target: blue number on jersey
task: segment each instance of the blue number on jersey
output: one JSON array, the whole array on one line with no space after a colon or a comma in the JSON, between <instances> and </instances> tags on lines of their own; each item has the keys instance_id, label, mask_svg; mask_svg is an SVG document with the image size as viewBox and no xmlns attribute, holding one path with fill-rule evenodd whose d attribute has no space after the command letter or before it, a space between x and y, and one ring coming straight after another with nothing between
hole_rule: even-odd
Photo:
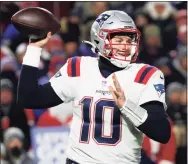
<instances>
[{"instance_id":1,"label":"blue number on jersey","mask_svg":"<svg viewBox=\"0 0 188 164\"><path fill-rule=\"evenodd\" d=\"M84 98L81 102L81 104L83 104L82 106L83 120L84 121L82 126L81 137L81 142L88 142L89 136L90 120L90 107L92 100L91 98Z\"/></svg>"},{"instance_id":2,"label":"blue number on jersey","mask_svg":"<svg viewBox=\"0 0 188 164\"><path fill-rule=\"evenodd\" d=\"M120 140L121 134L121 114L117 106L113 100L102 99L98 101L97 101L95 105L94 114L95 118L94 123L95 124L94 129L94 138L97 143L100 144L116 145ZM81 142L88 142L89 134L90 133L89 129L91 121L90 120L90 115L92 99L87 97L82 100L81 103L83 106L82 111L83 109L83 120L84 120L81 131ZM111 108L113 109L112 118L112 124L111 131L112 133L110 137L107 137L103 136L103 113L105 109L104 107Z\"/></svg>"}]
</instances>

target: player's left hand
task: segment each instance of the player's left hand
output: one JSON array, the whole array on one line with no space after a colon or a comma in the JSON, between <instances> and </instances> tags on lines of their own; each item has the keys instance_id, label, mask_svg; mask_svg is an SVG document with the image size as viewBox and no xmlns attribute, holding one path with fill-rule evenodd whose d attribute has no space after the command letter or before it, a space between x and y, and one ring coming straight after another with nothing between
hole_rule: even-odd
<instances>
[{"instance_id":1,"label":"player's left hand","mask_svg":"<svg viewBox=\"0 0 188 164\"><path fill-rule=\"evenodd\" d=\"M113 74L112 77L113 82L115 87L115 90L113 87L109 86L109 90L110 90L114 99L116 103L120 110L122 108L125 103L126 100L124 92L119 83L115 74Z\"/></svg>"}]
</instances>

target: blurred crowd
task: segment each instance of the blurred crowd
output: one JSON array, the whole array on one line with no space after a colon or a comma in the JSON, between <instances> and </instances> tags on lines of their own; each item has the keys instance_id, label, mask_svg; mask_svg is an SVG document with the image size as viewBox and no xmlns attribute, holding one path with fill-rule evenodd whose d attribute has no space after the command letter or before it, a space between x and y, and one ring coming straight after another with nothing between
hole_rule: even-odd
<instances>
[{"instance_id":1,"label":"blurred crowd","mask_svg":"<svg viewBox=\"0 0 188 164\"><path fill-rule=\"evenodd\" d=\"M172 128L172 133L170 141L165 145L156 142L150 139L145 136L143 144L143 155L142 162L145 164L162 164L162 161L166 161L170 164L185 164L187 156L187 131L186 133L187 125L187 59L187 2L143 2L139 1L135 2L122 2L59 2L60 7L66 3L70 3L69 8L66 9L66 15L58 15L61 26L60 31L52 37L43 50L39 70L39 84L44 84L62 67L68 58L75 56L87 56L98 57L90 49L87 45L82 43L82 40L90 40L90 28L93 22L99 14L109 9L126 11L134 20L136 25L142 34L139 52L138 63L147 63L155 66L163 72L165 77L166 99L168 106L167 111ZM28 164L33 163L32 147L30 139L30 129L34 126L42 127L51 126L70 126L72 115L72 103L64 104L48 109L24 109L16 104L16 94L18 80L20 73L23 57L27 47L29 39L18 32L11 23L11 16L20 9L33 6L43 6L42 2L1 2L0 14L1 48L1 53L0 60L1 64L0 77L1 93L0 120L1 136L0 134L1 150L0 159L2 164ZM54 2L48 2L52 7Z\"/></svg>"}]
</instances>

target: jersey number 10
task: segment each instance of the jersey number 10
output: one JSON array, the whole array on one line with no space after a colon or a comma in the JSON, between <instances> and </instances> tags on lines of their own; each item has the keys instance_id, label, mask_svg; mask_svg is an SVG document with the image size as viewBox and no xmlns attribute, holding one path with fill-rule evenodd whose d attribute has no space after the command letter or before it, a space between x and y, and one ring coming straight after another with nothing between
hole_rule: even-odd
<instances>
[{"instance_id":1,"label":"jersey number 10","mask_svg":"<svg viewBox=\"0 0 188 164\"><path fill-rule=\"evenodd\" d=\"M121 118L121 114L118 108L113 99L99 99L99 100L95 102L94 107L93 113L91 113L91 108L93 104L93 98L91 97L85 97L80 101L80 105L82 106L82 116L83 120L81 128L80 137L80 142L83 143L89 143L90 137L90 133L93 132L93 139L97 144L104 145L116 145L120 142L121 138L121 133L122 129L121 122L122 122ZM103 134L104 126L104 113L106 108L108 108L112 109L111 118L111 124L110 126L111 132L110 136L106 136Z\"/></svg>"}]
</instances>

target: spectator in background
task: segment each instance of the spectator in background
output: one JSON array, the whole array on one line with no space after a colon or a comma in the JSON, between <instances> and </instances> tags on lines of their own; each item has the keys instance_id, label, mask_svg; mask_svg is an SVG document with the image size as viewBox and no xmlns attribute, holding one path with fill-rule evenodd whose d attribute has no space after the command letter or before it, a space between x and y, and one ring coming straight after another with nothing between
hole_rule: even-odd
<instances>
[{"instance_id":1,"label":"spectator in background","mask_svg":"<svg viewBox=\"0 0 188 164\"><path fill-rule=\"evenodd\" d=\"M83 40L89 40L90 34L90 29L93 22L96 18L99 15L110 8L110 6L109 2L105 1L106 2L88 2L90 3L84 2L78 2L74 9L72 11L71 15L70 20L76 20L81 23L79 26L80 31L79 34L80 38L76 39L81 42ZM73 39L70 39L72 37L68 37L71 41L66 41L67 36L62 36L63 40L64 38L67 43L66 45L65 43L65 49L69 57L72 57L69 55L74 54L73 56L81 56L79 55L86 56L95 56L97 55L93 53L90 48L87 44L81 44L81 45L74 43L76 42L72 42ZM73 50L75 50L77 49L76 53L75 54ZM89 7L90 11L86 13ZM87 5L87 9L86 7ZM81 35L80 33L81 31Z\"/></svg>"},{"instance_id":2,"label":"spectator in background","mask_svg":"<svg viewBox=\"0 0 188 164\"><path fill-rule=\"evenodd\" d=\"M78 50L78 43L73 40L74 41L70 40L66 42L65 45L65 49L66 57L67 59L71 57L78 56L80 56L80 52Z\"/></svg>"},{"instance_id":3,"label":"spectator in background","mask_svg":"<svg viewBox=\"0 0 188 164\"><path fill-rule=\"evenodd\" d=\"M39 70L40 70L39 73L39 75L37 76L41 77L46 75L48 71L49 64L51 55L49 52L44 49L43 49L41 58ZM15 53L18 65L18 69L17 74L19 76L21 70L23 57L24 57L26 50L28 44L24 42L20 44L19 44L16 49Z\"/></svg>"},{"instance_id":4,"label":"spectator in background","mask_svg":"<svg viewBox=\"0 0 188 164\"><path fill-rule=\"evenodd\" d=\"M56 72L58 72L61 67L66 63L66 61L63 56L53 56L51 59L49 67L49 72L48 73L49 79L53 76L54 76Z\"/></svg>"},{"instance_id":5,"label":"spectator in background","mask_svg":"<svg viewBox=\"0 0 188 164\"><path fill-rule=\"evenodd\" d=\"M106 10L103 9L105 8L113 10L120 10L125 11L128 15L133 16L134 11L142 7L145 3L146 2L141 2L137 1L137 2L123 1L119 2L115 1L108 1L107 3L105 2L100 2L98 3L99 7L97 6L95 6L95 4L91 2L75 2L74 7L71 13L71 14L77 22L81 22L79 23L83 24L85 20L93 15L95 15L91 9L92 8L97 8L97 7L99 8L94 10L101 11L97 13L99 13L99 14Z\"/></svg>"},{"instance_id":6,"label":"spectator in background","mask_svg":"<svg viewBox=\"0 0 188 164\"><path fill-rule=\"evenodd\" d=\"M87 37L90 37L90 31L92 23L98 16L99 15L103 12L109 10L109 2L105 1L106 2L91 2L91 6L90 7L93 14L93 15L90 16L86 18L84 22L83 31L82 31L84 35L83 38L86 40L90 39Z\"/></svg>"},{"instance_id":7,"label":"spectator in background","mask_svg":"<svg viewBox=\"0 0 188 164\"><path fill-rule=\"evenodd\" d=\"M107 9L109 9L109 2L75 2L75 4L73 10L71 12L71 19L74 18L77 20L78 20L79 23L84 24L84 22L87 22L87 20L92 18L98 16L99 14L103 12Z\"/></svg>"},{"instance_id":8,"label":"spectator in background","mask_svg":"<svg viewBox=\"0 0 188 164\"><path fill-rule=\"evenodd\" d=\"M184 78L184 80L186 80L187 63L187 51L185 46L181 47L179 47L178 51L178 55L176 59L172 61L174 62L172 63L174 67ZM184 82L185 85L185 81Z\"/></svg>"},{"instance_id":9,"label":"spectator in background","mask_svg":"<svg viewBox=\"0 0 188 164\"><path fill-rule=\"evenodd\" d=\"M1 47L0 53L1 51L1 59L3 59L5 57L9 57L15 60L16 59L14 54L12 50L10 49L11 48L5 45L2 45L1 43L0 49Z\"/></svg>"},{"instance_id":10,"label":"spectator in background","mask_svg":"<svg viewBox=\"0 0 188 164\"><path fill-rule=\"evenodd\" d=\"M83 56L87 56L96 57L99 56L95 53L92 53L94 52L90 49L93 48L88 44L82 43L82 45L81 43L79 47L79 51L82 57Z\"/></svg>"},{"instance_id":11,"label":"spectator in background","mask_svg":"<svg viewBox=\"0 0 188 164\"><path fill-rule=\"evenodd\" d=\"M63 17L60 22L61 24L61 29L60 33L59 33L62 39L64 44L63 49L64 47L64 53L65 51L64 55L66 59L74 56L80 56L80 52L78 51L79 41L80 33L80 29L78 24L74 22L71 22L71 19L64 17Z\"/></svg>"},{"instance_id":12,"label":"spectator in background","mask_svg":"<svg viewBox=\"0 0 188 164\"><path fill-rule=\"evenodd\" d=\"M174 83L170 83L167 87L166 91L168 106L167 112L170 117L174 123L175 124L183 124L182 113L181 114L182 110L180 108L180 96L183 89L183 85L177 82L172 82Z\"/></svg>"},{"instance_id":13,"label":"spectator in background","mask_svg":"<svg viewBox=\"0 0 188 164\"><path fill-rule=\"evenodd\" d=\"M6 22L1 26L5 26L4 29L4 31L2 33L1 42L3 45L7 45L14 51L15 51L17 46L23 41L28 42L28 37L24 36L21 35L16 29L11 22L11 18L15 13L21 9L23 9L29 7L37 7L39 5L38 2L21 2L17 3L13 2L2 2L1 5L1 10L3 17L1 18L4 18L3 22ZM6 26L4 25L5 23L6 25Z\"/></svg>"},{"instance_id":14,"label":"spectator in background","mask_svg":"<svg viewBox=\"0 0 188 164\"><path fill-rule=\"evenodd\" d=\"M1 46L1 54L0 67L1 65L0 74L1 78L6 78L10 80L13 84L14 88L14 92L16 95L16 91L18 79L17 73L18 67L16 59L12 51L6 46Z\"/></svg>"},{"instance_id":15,"label":"spectator in background","mask_svg":"<svg viewBox=\"0 0 188 164\"><path fill-rule=\"evenodd\" d=\"M154 63L158 58L166 56L167 53L166 52L162 46L161 33L160 29L157 25L151 24L144 27L143 31L144 39L143 48L139 54L138 59L138 61L153 65Z\"/></svg>"},{"instance_id":16,"label":"spectator in background","mask_svg":"<svg viewBox=\"0 0 188 164\"><path fill-rule=\"evenodd\" d=\"M134 17L135 23L140 32L143 33L143 31L144 27L145 27L150 24L151 20L150 22L150 18L147 13L146 13L141 9L137 11L136 10ZM141 52L144 48L144 37L139 38L141 39L140 42L140 50Z\"/></svg>"},{"instance_id":17,"label":"spectator in background","mask_svg":"<svg viewBox=\"0 0 188 164\"><path fill-rule=\"evenodd\" d=\"M167 112L170 117L176 126L177 125L183 126L186 125L186 118L187 120L186 114L187 116L186 107L186 88L181 84L176 82L172 82L174 83L169 84L167 88L167 94L168 108ZM178 138L177 143L184 141L185 141L185 137L184 139L181 137L176 137ZM179 147L179 144L178 145Z\"/></svg>"},{"instance_id":18,"label":"spectator in background","mask_svg":"<svg viewBox=\"0 0 188 164\"><path fill-rule=\"evenodd\" d=\"M1 94L0 98L1 102L0 113L0 126L2 131L6 130L7 129L12 126L17 127L23 130L27 137L27 140L29 140L29 129L27 125L26 117L24 113L24 110L15 103L15 98L13 92L13 86L12 82L8 79L1 79L0 82ZM4 136L1 136L1 140L3 137Z\"/></svg>"},{"instance_id":19,"label":"spectator in background","mask_svg":"<svg viewBox=\"0 0 188 164\"><path fill-rule=\"evenodd\" d=\"M142 8L146 2L142 1L111 1L109 2L110 6L110 9L113 10L120 10L124 11L129 15L132 17L134 17L135 13L136 12Z\"/></svg>"},{"instance_id":20,"label":"spectator in background","mask_svg":"<svg viewBox=\"0 0 188 164\"><path fill-rule=\"evenodd\" d=\"M50 40L45 47L45 50L49 52L48 53L52 56L50 57L56 56L60 56L64 57L65 52L64 51L64 43L62 39L58 34L54 34Z\"/></svg>"},{"instance_id":21,"label":"spectator in background","mask_svg":"<svg viewBox=\"0 0 188 164\"><path fill-rule=\"evenodd\" d=\"M169 84L167 88L167 97L168 107L167 112L174 124L173 131L174 129L176 140L177 146L177 150L176 163L186 164L186 144L187 144L186 140L187 136L186 137L187 118L187 110L186 99L187 89L181 84L176 82L172 82L174 83Z\"/></svg>"},{"instance_id":22,"label":"spectator in background","mask_svg":"<svg viewBox=\"0 0 188 164\"><path fill-rule=\"evenodd\" d=\"M153 23L160 27L161 31L161 37L164 48L168 51L176 49L177 44L177 40L176 33L177 35L176 23L174 17L174 16L176 12L175 8L172 6L170 2L147 2L144 7L144 11L151 17L152 24Z\"/></svg>"},{"instance_id":23,"label":"spectator in background","mask_svg":"<svg viewBox=\"0 0 188 164\"><path fill-rule=\"evenodd\" d=\"M48 69L48 73L45 75L40 77L38 82L40 83L38 84L44 84L49 81L50 78L58 71L59 71L60 67L61 66L65 64L66 60L63 55L58 55L60 56L52 56L50 59L50 63Z\"/></svg>"},{"instance_id":24,"label":"spectator in background","mask_svg":"<svg viewBox=\"0 0 188 164\"><path fill-rule=\"evenodd\" d=\"M183 9L183 10L178 11L175 18L176 18L176 23L178 31L178 36L177 34L178 38L178 47L181 46L185 46L186 48L187 44L187 34L186 36L187 32L187 10Z\"/></svg>"},{"instance_id":25,"label":"spectator in background","mask_svg":"<svg viewBox=\"0 0 188 164\"><path fill-rule=\"evenodd\" d=\"M166 77L166 79L168 83L167 85L172 82L175 82L176 81L182 84L186 84L186 80L187 76L186 72L187 70L187 51L185 46L184 46L179 47L176 53L177 53L176 58L175 58L171 61L168 63L168 67L169 67L172 73L170 76Z\"/></svg>"},{"instance_id":26,"label":"spectator in background","mask_svg":"<svg viewBox=\"0 0 188 164\"><path fill-rule=\"evenodd\" d=\"M6 153L7 155L5 147L3 143L0 143L0 163L3 164L9 164L7 160L6 159Z\"/></svg>"},{"instance_id":27,"label":"spectator in background","mask_svg":"<svg viewBox=\"0 0 188 164\"><path fill-rule=\"evenodd\" d=\"M181 96L180 101L180 103L182 107L183 110L184 108L184 112L187 113L186 109L187 105L187 88L184 84L184 86L181 93L180 98ZM184 118L184 122L187 126L187 121L186 123L187 119L187 114L183 115L185 116Z\"/></svg>"},{"instance_id":28,"label":"spectator in background","mask_svg":"<svg viewBox=\"0 0 188 164\"><path fill-rule=\"evenodd\" d=\"M170 58L165 57L158 59L154 62L154 65L160 69L164 74L165 78L165 84L166 86L171 83L174 82L178 82L184 85L186 85L186 81L187 75L186 76L187 66L187 52L186 47L179 47L177 51L171 51L169 55Z\"/></svg>"},{"instance_id":29,"label":"spectator in background","mask_svg":"<svg viewBox=\"0 0 188 164\"><path fill-rule=\"evenodd\" d=\"M19 11L19 7L16 3L12 2L1 2L0 13L1 17L0 18L0 25L1 35L1 39L3 39L2 38L6 40L5 43L7 45L11 44L8 42L11 40L8 40L12 38L16 35L17 37L18 32L12 29L14 28L13 26L9 27L7 26L9 26L12 15L18 11ZM1 40L1 44L2 44L2 40ZM10 35L7 34L9 33ZM11 31L12 30L14 31Z\"/></svg>"},{"instance_id":30,"label":"spectator in background","mask_svg":"<svg viewBox=\"0 0 188 164\"><path fill-rule=\"evenodd\" d=\"M16 49L15 54L17 60L19 72L21 69L23 58L24 56L26 51L27 43L22 43L18 45Z\"/></svg>"},{"instance_id":31,"label":"spectator in background","mask_svg":"<svg viewBox=\"0 0 188 164\"><path fill-rule=\"evenodd\" d=\"M38 7L39 6L39 2L35 1L27 1L23 2L19 2L19 6L21 10L22 9L30 7Z\"/></svg>"},{"instance_id":32,"label":"spectator in background","mask_svg":"<svg viewBox=\"0 0 188 164\"><path fill-rule=\"evenodd\" d=\"M187 7L187 2L185 1L171 1L170 3L177 9L179 10L184 9L188 8Z\"/></svg>"},{"instance_id":33,"label":"spectator in background","mask_svg":"<svg viewBox=\"0 0 188 164\"><path fill-rule=\"evenodd\" d=\"M34 164L33 160L28 156L26 151L24 147L25 138L24 133L18 128L12 127L8 129L4 132L4 142L7 152L7 158L10 164Z\"/></svg>"},{"instance_id":34,"label":"spectator in background","mask_svg":"<svg viewBox=\"0 0 188 164\"><path fill-rule=\"evenodd\" d=\"M16 3L12 2L1 2L0 14L4 16L1 16L1 29L4 29L1 32L1 44L7 46L8 46L14 51L17 44L16 38L19 38L20 34L13 25L12 23L11 25L11 19L12 15L14 15L20 9L18 5ZM21 39L23 39L22 37Z\"/></svg>"},{"instance_id":35,"label":"spectator in background","mask_svg":"<svg viewBox=\"0 0 188 164\"><path fill-rule=\"evenodd\" d=\"M141 33L143 32L143 28L149 24L150 24L150 18L147 13L142 10L144 9L139 9L141 10L136 11L134 17L135 23L137 27Z\"/></svg>"},{"instance_id":36,"label":"spectator in background","mask_svg":"<svg viewBox=\"0 0 188 164\"><path fill-rule=\"evenodd\" d=\"M90 10L91 2L83 1L85 2L76 1L74 4L74 6L71 12L70 17L71 17L70 19L75 21L72 21L78 23L83 24L84 20L85 22L86 17L91 16L93 14L91 8Z\"/></svg>"}]
</instances>

